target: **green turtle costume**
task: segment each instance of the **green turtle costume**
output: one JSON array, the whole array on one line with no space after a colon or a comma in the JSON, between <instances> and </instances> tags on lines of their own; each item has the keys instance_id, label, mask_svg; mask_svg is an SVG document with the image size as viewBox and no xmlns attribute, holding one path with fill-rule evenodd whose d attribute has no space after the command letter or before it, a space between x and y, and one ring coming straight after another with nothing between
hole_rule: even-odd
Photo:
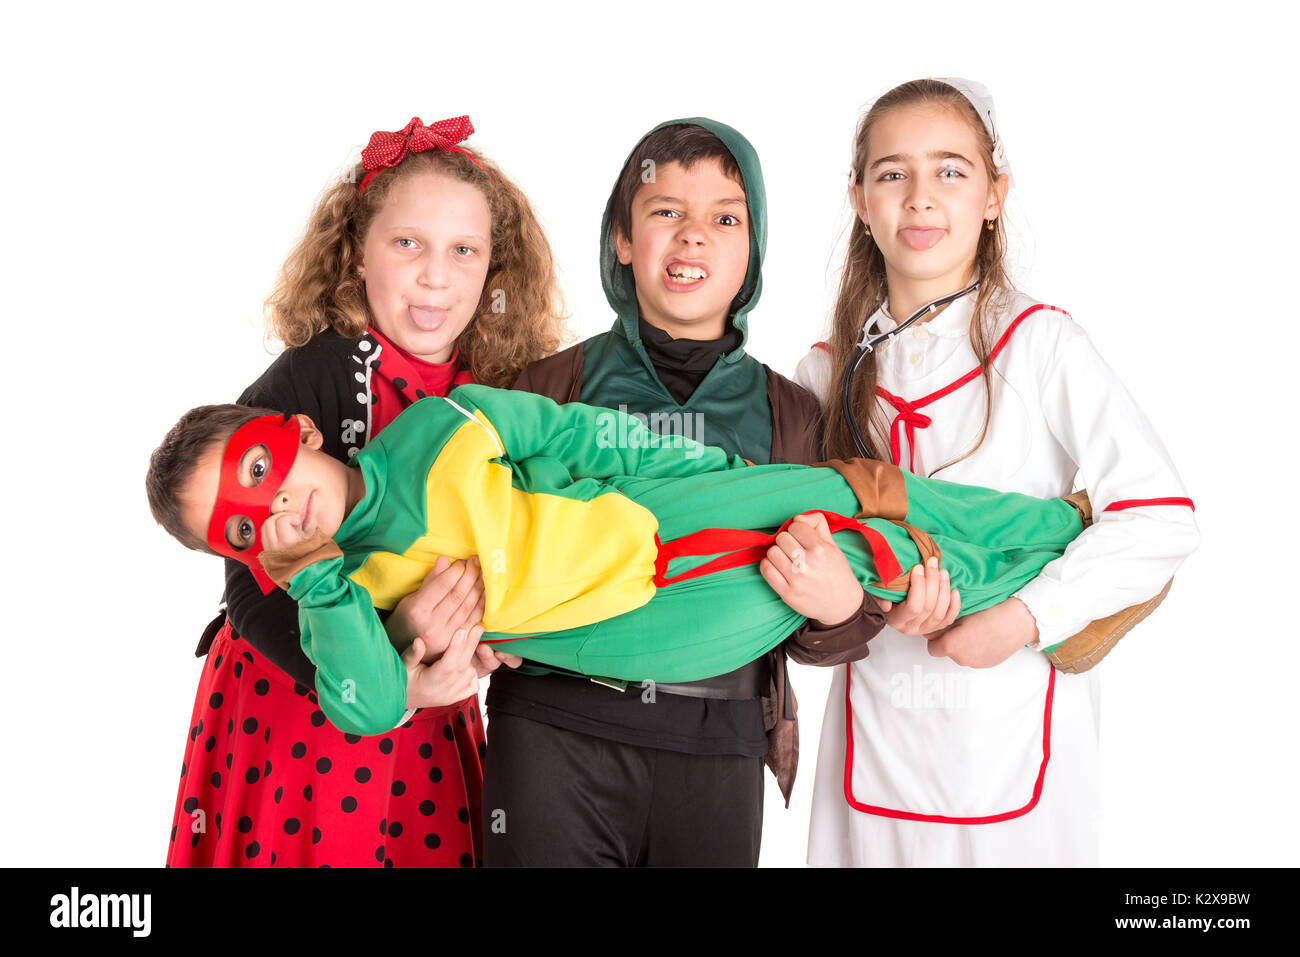
<instances>
[{"instance_id":1,"label":"green turtle costume","mask_svg":"<svg viewBox=\"0 0 1300 957\"><path fill-rule=\"evenodd\" d=\"M907 570L930 554L939 555L969 614L1005 599L1059 555L1082 528L1080 514L1068 503L920 478L883 463L855 460L822 466L758 465L679 436L660 437L627 414L576 403L561 406L544 397L468 385L410 406L354 459L365 480L365 495L344 521L329 552L315 552L272 572L298 603L304 650L316 665L321 706L337 727L360 734L392 729L404 713L407 676L374 610L389 609L418 587L438 556L480 558L486 599L484 639L538 662L581 673L635 681L686 682L732 671L775 647L804 621L762 579L757 564L781 526L798 513L824 510L859 582L874 595L897 600L905 595Z\"/></svg>"}]
</instances>

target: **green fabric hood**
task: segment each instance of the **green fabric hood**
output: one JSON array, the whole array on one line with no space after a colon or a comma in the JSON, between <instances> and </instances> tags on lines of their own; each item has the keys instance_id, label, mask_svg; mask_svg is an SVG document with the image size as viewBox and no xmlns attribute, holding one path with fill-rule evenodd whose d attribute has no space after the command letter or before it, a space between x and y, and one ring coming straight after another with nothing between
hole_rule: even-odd
<instances>
[{"instance_id":1,"label":"green fabric hood","mask_svg":"<svg viewBox=\"0 0 1300 957\"><path fill-rule=\"evenodd\" d=\"M737 162L744 184L749 215L750 248L748 269L737 299L741 304L731 316L731 321L741 334L741 347L725 355L721 361L732 364L744 356L744 346L747 341L747 314L757 304L761 291L761 268L766 245L767 227L766 193L760 163L753 147L743 135L729 126L707 118L695 117L665 121L647 132L628 154L629 159L646 137L666 127L680 125L696 125L708 130L720 139ZM608 301L620 319L616 325L637 351L641 351L638 325L639 311L636 296L636 287L631 266L619 263L611 236L614 195L612 191L601 222L600 253L601 280Z\"/></svg>"}]
</instances>

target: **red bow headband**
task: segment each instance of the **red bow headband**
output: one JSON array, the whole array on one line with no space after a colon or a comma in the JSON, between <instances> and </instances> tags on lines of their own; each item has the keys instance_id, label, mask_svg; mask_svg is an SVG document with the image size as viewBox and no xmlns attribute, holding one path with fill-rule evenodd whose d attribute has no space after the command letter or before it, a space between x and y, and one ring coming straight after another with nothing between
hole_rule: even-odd
<instances>
[{"instance_id":1,"label":"red bow headband","mask_svg":"<svg viewBox=\"0 0 1300 957\"><path fill-rule=\"evenodd\" d=\"M468 115L436 121L432 126L424 126L419 117L415 117L399 132L378 131L372 134L369 142L362 154L362 167L368 171L358 186L358 196L362 193L373 176L381 169L397 166L408 154L434 149L462 152L481 168L481 164L466 150L454 145L466 139L474 130Z\"/></svg>"},{"instance_id":2,"label":"red bow headband","mask_svg":"<svg viewBox=\"0 0 1300 957\"><path fill-rule=\"evenodd\" d=\"M276 587L257 559L263 550L260 533L262 524L270 517L272 503L297 457L301 435L301 424L296 416L266 415L254 419L239 428L227 442L222 457L217 497L207 535L207 542L214 551L245 564L253 574L264 594L269 594ZM268 469L251 488L240 482L238 467L245 452L257 445L265 446L270 460ZM234 519L251 524L249 544L241 549L232 545L227 537L227 526Z\"/></svg>"}]
</instances>

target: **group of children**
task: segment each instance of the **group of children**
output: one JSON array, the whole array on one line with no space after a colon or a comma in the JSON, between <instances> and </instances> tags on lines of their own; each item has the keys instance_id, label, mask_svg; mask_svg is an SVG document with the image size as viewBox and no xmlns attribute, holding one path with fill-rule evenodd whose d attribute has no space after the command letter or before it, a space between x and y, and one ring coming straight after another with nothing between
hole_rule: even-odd
<instances>
[{"instance_id":1,"label":"group of children","mask_svg":"<svg viewBox=\"0 0 1300 957\"><path fill-rule=\"evenodd\" d=\"M1002 215L1011 173L987 91L968 81L920 80L876 100L857 130L849 190L856 214L829 341L811 350L792 384L744 352L748 315L758 301L767 228L763 178L753 147L734 129L700 117L654 127L625 160L602 220L601 279L617 318L611 330L566 350L551 251L524 195L485 157L465 145L468 117L374 134L355 174L323 195L269 302L272 331L288 348L235 405L190 412L154 454L147 486L156 517L185 544L227 556L226 609L210 631L172 831L169 865L756 865L766 761L788 801L798 755L796 705L786 660L837 667L819 755L808 860L818 864L1082 864L1096 861L1096 672L1059 676L1045 655L1095 620L1150 602L1197 543L1190 499L1147 421L1068 315L1016 293L1005 276ZM647 431L632 415L666 424L706 420L708 447ZM487 755L476 683L489 672L492 758ZM1091 513L1063 500L1078 479L1091 493Z\"/></svg>"}]
</instances>

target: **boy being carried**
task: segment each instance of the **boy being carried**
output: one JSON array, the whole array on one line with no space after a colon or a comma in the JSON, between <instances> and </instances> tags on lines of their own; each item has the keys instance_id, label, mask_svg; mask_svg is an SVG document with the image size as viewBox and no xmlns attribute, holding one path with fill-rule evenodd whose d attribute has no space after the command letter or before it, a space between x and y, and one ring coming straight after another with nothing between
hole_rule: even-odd
<instances>
[{"instance_id":1,"label":"boy being carried","mask_svg":"<svg viewBox=\"0 0 1300 957\"><path fill-rule=\"evenodd\" d=\"M804 621L766 583L756 567L789 516L821 509L840 543L858 581L874 594L897 601L907 590L906 570L932 554L941 555L969 613L1002 600L1054 559L1083 527L1070 504L921 479L882 463L853 460L822 468L788 465L748 466L742 458L677 437L660 438L621 413L480 386L462 386L446 397L417 401L347 465L321 452L321 436L309 419L228 406L206 406L186 414L153 455L147 485L154 516L185 545L239 558L268 586L276 581L298 602L304 650L316 665L320 706L341 731L382 734L400 721L406 696L406 673L376 614L416 589L438 556L479 559L484 573L486 641L512 642L511 650L557 668L627 680L688 681L728 672L773 648ZM602 442L612 418L627 443ZM983 543L1013 542L1004 552ZM865 521L842 518L862 510Z\"/></svg>"}]
</instances>

